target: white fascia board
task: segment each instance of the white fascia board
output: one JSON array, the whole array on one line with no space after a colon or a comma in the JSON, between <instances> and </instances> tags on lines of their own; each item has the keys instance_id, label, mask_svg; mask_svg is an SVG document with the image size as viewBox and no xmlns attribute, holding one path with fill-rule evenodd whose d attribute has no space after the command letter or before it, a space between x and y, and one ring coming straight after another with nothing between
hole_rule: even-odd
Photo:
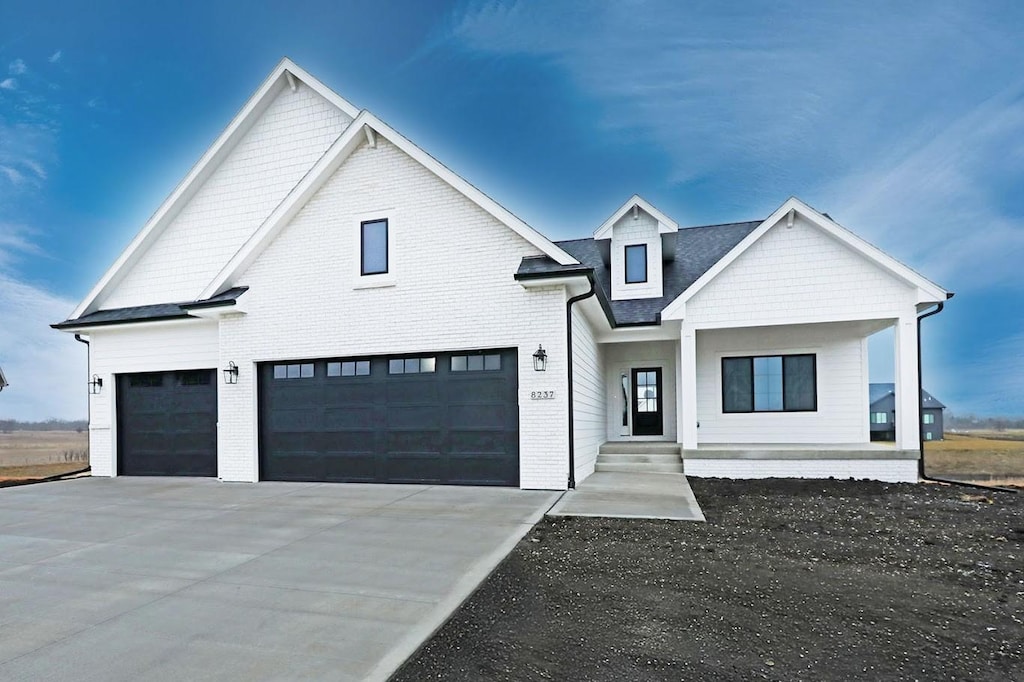
<instances>
[{"instance_id":1,"label":"white fascia board","mask_svg":"<svg viewBox=\"0 0 1024 682\"><path fill-rule=\"evenodd\" d=\"M460 176L369 112L365 112L367 116L367 124L375 131L477 205L538 249L561 265L578 265L578 261L547 238Z\"/></svg>"},{"instance_id":2,"label":"white fascia board","mask_svg":"<svg viewBox=\"0 0 1024 682\"><path fill-rule=\"evenodd\" d=\"M919 301L945 301L948 293L940 287L798 199L791 197L686 290L662 311L662 319L683 319L685 311L685 302L689 300L708 284L768 231L786 217L792 210L869 261L911 286L917 288Z\"/></svg>"},{"instance_id":3,"label":"white fascia board","mask_svg":"<svg viewBox=\"0 0 1024 682\"><path fill-rule=\"evenodd\" d=\"M364 111L357 115L353 121L342 133L300 181L285 197L258 228L224 266L199 296L200 300L213 297L232 284L234 279L247 269L270 243L337 169L365 140L363 129L369 114Z\"/></svg>"},{"instance_id":4,"label":"white fascia board","mask_svg":"<svg viewBox=\"0 0 1024 682\"><path fill-rule=\"evenodd\" d=\"M88 336L99 333L175 326L192 325L200 323L209 324L210 320L190 315L186 317L178 317L170 319L143 321L129 321L117 323L94 325L87 325L80 327L61 328L57 331Z\"/></svg>"},{"instance_id":5,"label":"white fascia board","mask_svg":"<svg viewBox=\"0 0 1024 682\"><path fill-rule=\"evenodd\" d=\"M659 225L659 234L673 233L678 231L678 223L638 195L634 194L631 198L612 214L594 233L593 238L597 240L610 239L613 227L622 217L636 206L656 219Z\"/></svg>"},{"instance_id":6,"label":"white fascia board","mask_svg":"<svg viewBox=\"0 0 1024 682\"><path fill-rule=\"evenodd\" d=\"M289 72L352 118L358 116L358 109L286 57L282 59L198 161L157 210L68 318L73 320L89 312L99 297L120 279L134 264L220 164L283 88L288 87L286 72Z\"/></svg>"}]
</instances>

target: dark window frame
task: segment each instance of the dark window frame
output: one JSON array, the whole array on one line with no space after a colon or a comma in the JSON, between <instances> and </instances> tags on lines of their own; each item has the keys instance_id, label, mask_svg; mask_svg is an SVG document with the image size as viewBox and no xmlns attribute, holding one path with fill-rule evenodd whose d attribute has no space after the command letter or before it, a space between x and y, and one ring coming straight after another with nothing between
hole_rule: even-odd
<instances>
[{"instance_id":1,"label":"dark window frame","mask_svg":"<svg viewBox=\"0 0 1024 682\"><path fill-rule=\"evenodd\" d=\"M722 356L720 366L721 400L722 414L751 414L817 412L818 408L817 360L816 353L792 353L788 354L756 355L752 356ZM782 373L783 409L755 409L754 404L754 397L755 377L753 366L755 358L782 358L783 375ZM785 359L790 357L811 357L813 392L813 406L809 408L786 408L786 388ZM751 366L750 373L750 383L751 409L726 409L726 395L725 366L728 360L748 360Z\"/></svg>"},{"instance_id":2,"label":"dark window frame","mask_svg":"<svg viewBox=\"0 0 1024 682\"><path fill-rule=\"evenodd\" d=\"M624 246L624 259L623 263L624 271L624 280L626 284L640 284L648 282L649 274L649 264L647 244L633 244ZM629 258L629 253L631 249L642 249L643 255L643 279L630 279Z\"/></svg>"},{"instance_id":3,"label":"dark window frame","mask_svg":"<svg viewBox=\"0 0 1024 682\"><path fill-rule=\"evenodd\" d=\"M361 276L368 276L389 274L389 241L390 227L388 218L378 218L360 222L360 270ZM365 237L367 225L383 223L384 227L384 270L367 271L366 266L366 239Z\"/></svg>"}]
</instances>

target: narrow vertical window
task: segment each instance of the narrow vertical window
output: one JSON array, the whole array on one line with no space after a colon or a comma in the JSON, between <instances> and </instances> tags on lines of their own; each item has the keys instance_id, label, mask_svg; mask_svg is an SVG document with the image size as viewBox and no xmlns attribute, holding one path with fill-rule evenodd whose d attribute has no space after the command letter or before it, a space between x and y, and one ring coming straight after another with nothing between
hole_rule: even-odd
<instances>
[{"instance_id":1,"label":"narrow vertical window","mask_svg":"<svg viewBox=\"0 0 1024 682\"><path fill-rule=\"evenodd\" d=\"M625 283L643 283L647 282L647 248L646 244L625 246Z\"/></svg>"},{"instance_id":2,"label":"narrow vertical window","mask_svg":"<svg viewBox=\"0 0 1024 682\"><path fill-rule=\"evenodd\" d=\"M361 275L383 274L388 272L388 219L361 222Z\"/></svg>"}]
</instances>

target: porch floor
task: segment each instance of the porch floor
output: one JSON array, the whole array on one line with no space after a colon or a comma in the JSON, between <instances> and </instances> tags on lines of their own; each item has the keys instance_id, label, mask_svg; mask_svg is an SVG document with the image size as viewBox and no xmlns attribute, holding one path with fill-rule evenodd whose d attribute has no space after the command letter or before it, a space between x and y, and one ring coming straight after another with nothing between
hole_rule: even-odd
<instances>
[{"instance_id":1,"label":"porch floor","mask_svg":"<svg viewBox=\"0 0 1024 682\"><path fill-rule=\"evenodd\" d=\"M575 516L706 521L685 476L674 473L596 472L578 484L575 489L565 492L547 515L553 516Z\"/></svg>"}]
</instances>

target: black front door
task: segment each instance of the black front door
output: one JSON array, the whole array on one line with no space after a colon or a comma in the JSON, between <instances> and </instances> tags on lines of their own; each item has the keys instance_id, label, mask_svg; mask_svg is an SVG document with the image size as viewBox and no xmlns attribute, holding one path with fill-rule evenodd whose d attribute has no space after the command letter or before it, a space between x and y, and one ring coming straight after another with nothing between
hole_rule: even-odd
<instances>
[{"instance_id":1,"label":"black front door","mask_svg":"<svg viewBox=\"0 0 1024 682\"><path fill-rule=\"evenodd\" d=\"M663 435L662 371L661 368L633 368L632 373L632 383L633 393L632 410L633 422L632 435L636 436L647 435Z\"/></svg>"}]
</instances>

